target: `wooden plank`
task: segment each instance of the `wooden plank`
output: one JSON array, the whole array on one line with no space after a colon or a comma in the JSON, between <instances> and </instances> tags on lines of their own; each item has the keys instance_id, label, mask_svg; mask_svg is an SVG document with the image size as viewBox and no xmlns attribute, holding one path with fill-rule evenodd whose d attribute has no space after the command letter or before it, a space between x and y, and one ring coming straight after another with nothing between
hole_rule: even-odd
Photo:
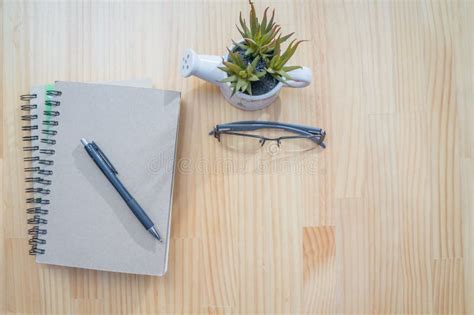
<instances>
[{"instance_id":1,"label":"wooden plank","mask_svg":"<svg viewBox=\"0 0 474 315\"><path fill-rule=\"evenodd\" d=\"M463 69L472 69L474 64L473 58L474 50L474 34L468 30L474 28L474 19L470 18L470 13L474 12L474 3L470 1L462 1L459 6L453 9L459 22L459 26L458 31L453 34L456 44L454 68L455 68L457 111L459 138L458 140L459 148L460 165L459 170L461 179L460 188L460 201L462 224L463 256L464 284L464 293L465 311L468 315L474 313L474 268L470 268L474 265L474 247L472 241L474 238L474 217L472 209L474 209L474 201L472 192L474 191L474 125L471 118L474 117L474 108L471 103L474 98L474 80L473 76Z\"/></svg>"},{"instance_id":2,"label":"wooden plank","mask_svg":"<svg viewBox=\"0 0 474 315\"><path fill-rule=\"evenodd\" d=\"M4 225L4 221L5 207L3 193L3 179L0 183L0 199L2 203L0 205L0 266L0 292L7 292L7 281L6 274L7 270L6 257L7 253L6 246L6 241L3 223ZM6 313L6 294L0 294L0 313ZM3 159L0 159L0 173L3 178Z\"/></svg>"},{"instance_id":3,"label":"wooden plank","mask_svg":"<svg viewBox=\"0 0 474 315\"><path fill-rule=\"evenodd\" d=\"M308 314L331 313L335 312L336 286L336 256L335 230L333 226L322 226L320 227L303 227L303 290L303 312Z\"/></svg>"},{"instance_id":4,"label":"wooden plank","mask_svg":"<svg viewBox=\"0 0 474 315\"><path fill-rule=\"evenodd\" d=\"M400 240L402 231L400 189L399 183L400 179L399 166L397 158L397 140L398 132L396 115L374 114L369 117L368 138L368 164L371 170L368 174L367 183L367 195L370 212L370 221L367 227L370 233L369 262L369 269L378 271L369 273L369 294L371 298L371 310L377 313L383 312L388 313L401 312L403 287L401 261L402 263L402 250Z\"/></svg>"},{"instance_id":5,"label":"wooden plank","mask_svg":"<svg viewBox=\"0 0 474 315\"><path fill-rule=\"evenodd\" d=\"M448 259L435 259L433 263L433 311L437 314L462 314L465 312L464 289L463 260L458 258L452 258Z\"/></svg>"},{"instance_id":6,"label":"wooden plank","mask_svg":"<svg viewBox=\"0 0 474 315\"><path fill-rule=\"evenodd\" d=\"M337 300L337 313L360 314L370 313L372 308L372 299L370 293L369 278L370 280L370 252L371 234L369 229L371 214L367 200L360 198L347 198L338 201L337 211L336 244L336 248L337 280L336 284Z\"/></svg>"},{"instance_id":7,"label":"wooden plank","mask_svg":"<svg viewBox=\"0 0 474 315\"><path fill-rule=\"evenodd\" d=\"M430 146L429 142L430 132L430 127L424 118L427 117L427 111L420 109L411 113L404 113L397 116L397 154L400 218L400 248L403 290L403 313L432 313L432 280L431 282L433 252L432 247L432 227L425 222L430 222L433 212L432 206L430 180Z\"/></svg>"},{"instance_id":8,"label":"wooden plank","mask_svg":"<svg viewBox=\"0 0 474 315\"><path fill-rule=\"evenodd\" d=\"M463 248L463 260L464 282L464 295L465 309L466 313L470 313L474 312L474 286L474 268L466 267L474 265L474 248L472 240L474 239L474 214L472 210L474 207L474 198L472 193L474 190L474 159L462 159L460 168L461 176L461 185L462 189L461 194L462 218Z\"/></svg>"}]
</instances>

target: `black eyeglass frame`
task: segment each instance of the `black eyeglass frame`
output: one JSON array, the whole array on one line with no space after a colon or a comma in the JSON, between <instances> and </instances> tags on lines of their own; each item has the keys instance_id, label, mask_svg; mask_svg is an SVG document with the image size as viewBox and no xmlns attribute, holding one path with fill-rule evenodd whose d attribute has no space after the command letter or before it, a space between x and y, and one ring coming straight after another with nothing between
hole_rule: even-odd
<instances>
[{"instance_id":1,"label":"black eyeglass frame","mask_svg":"<svg viewBox=\"0 0 474 315\"><path fill-rule=\"evenodd\" d=\"M267 121L238 121L229 123L221 124L216 125L209 135L213 135L220 143L220 135L225 134L256 138L258 139L262 147L266 141L276 141L279 147L282 140L291 139L308 139L314 142L323 148L325 148L324 140L327 133L321 128L292 124ZM268 129L279 129L298 134L300 136L285 136L274 138L264 137L264 136L242 133L239 131L252 131L262 129Z\"/></svg>"}]
</instances>

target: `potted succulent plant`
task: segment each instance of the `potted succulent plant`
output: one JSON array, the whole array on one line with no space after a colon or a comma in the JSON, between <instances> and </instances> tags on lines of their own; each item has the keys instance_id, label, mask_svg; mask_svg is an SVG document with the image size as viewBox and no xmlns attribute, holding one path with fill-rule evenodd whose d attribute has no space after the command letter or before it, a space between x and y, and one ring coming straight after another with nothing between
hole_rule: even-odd
<instances>
[{"instance_id":1,"label":"potted succulent plant","mask_svg":"<svg viewBox=\"0 0 474 315\"><path fill-rule=\"evenodd\" d=\"M304 87L310 84L312 76L309 68L287 64L302 41L292 40L284 50L281 49L282 44L288 40L294 33L282 36L280 26L274 22L274 9L269 20L267 7L260 22L257 17L254 4L249 0L250 8L249 25L240 13L238 31L242 37L241 41L234 42L232 46L224 57L204 55L197 55L192 49L188 49L182 57L181 72L184 77L194 75L219 86L225 98L236 107L246 110L256 110L269 106L277 97L282 87Z\"/></svg>"}]
</instances>

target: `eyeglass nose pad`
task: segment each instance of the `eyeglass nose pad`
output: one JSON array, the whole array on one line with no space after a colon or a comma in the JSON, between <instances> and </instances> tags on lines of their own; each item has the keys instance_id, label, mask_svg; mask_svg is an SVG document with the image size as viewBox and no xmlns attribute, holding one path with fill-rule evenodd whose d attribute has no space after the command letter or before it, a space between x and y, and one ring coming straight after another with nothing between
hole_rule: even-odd
<instances>
[{"instance_id":1,"label":"eyeglass nose pad","mask_svg":"<svg viewBox=\"0 0 474 315\"><path fill-rule=\"evenodd\" d=\"M277 139L277 146L280 147L281 141L280 139Z\"/></svg>"},{"instance_id":2,"label":"eyeglass nose pad","mask_svg":"<svg viewBox=\"0 0 474 315\"><path fill-rule=\"evenodd\" d=\"M265 139L261 138L260 137L259 142L261 145L262 147L265 143Z\"/></svg>"}]
</instances>

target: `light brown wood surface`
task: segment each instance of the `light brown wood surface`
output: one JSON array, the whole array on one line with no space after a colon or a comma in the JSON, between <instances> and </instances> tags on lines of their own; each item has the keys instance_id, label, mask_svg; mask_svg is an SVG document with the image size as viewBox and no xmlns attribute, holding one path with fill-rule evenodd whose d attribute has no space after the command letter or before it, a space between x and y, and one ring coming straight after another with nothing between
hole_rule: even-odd
<instances>
[{"instance_id":1,"label":"light brown wood surface","mask_svg":"<svg viewBox=\"0 0 474 315\"><path fill-rule=\"evenodd\" d=\"M474 74L474 1L255 1L259 14L267 4L276 8L276 17L285 32L295 31L298 38L310 40L301 46L293 60L314 70L314 83L305 89L284 89L277 103L259 112L244 112L227 105L217 88L195 78L181 79L178 69L180 54L190 46L200 53L220 55L238 34L235 27L239 10L249 11L246 1L81 1L5 1L0 1L0 39L3 145L0 151L2 182L0 228L0 313L95 313L99 314L208 313L403 313L474 314ZM35 264L28 252L18 95L28 92L29 86L61 80L90 81L120 80L151 77L156 88L182 90L182 110L168 275L162 278L100 272ZM327 150L293 155L264 149L255 155L229 151L206 134L217 123L251 119L265 119L320 126L328 131Z\"/></svg>"}]
</instances>

